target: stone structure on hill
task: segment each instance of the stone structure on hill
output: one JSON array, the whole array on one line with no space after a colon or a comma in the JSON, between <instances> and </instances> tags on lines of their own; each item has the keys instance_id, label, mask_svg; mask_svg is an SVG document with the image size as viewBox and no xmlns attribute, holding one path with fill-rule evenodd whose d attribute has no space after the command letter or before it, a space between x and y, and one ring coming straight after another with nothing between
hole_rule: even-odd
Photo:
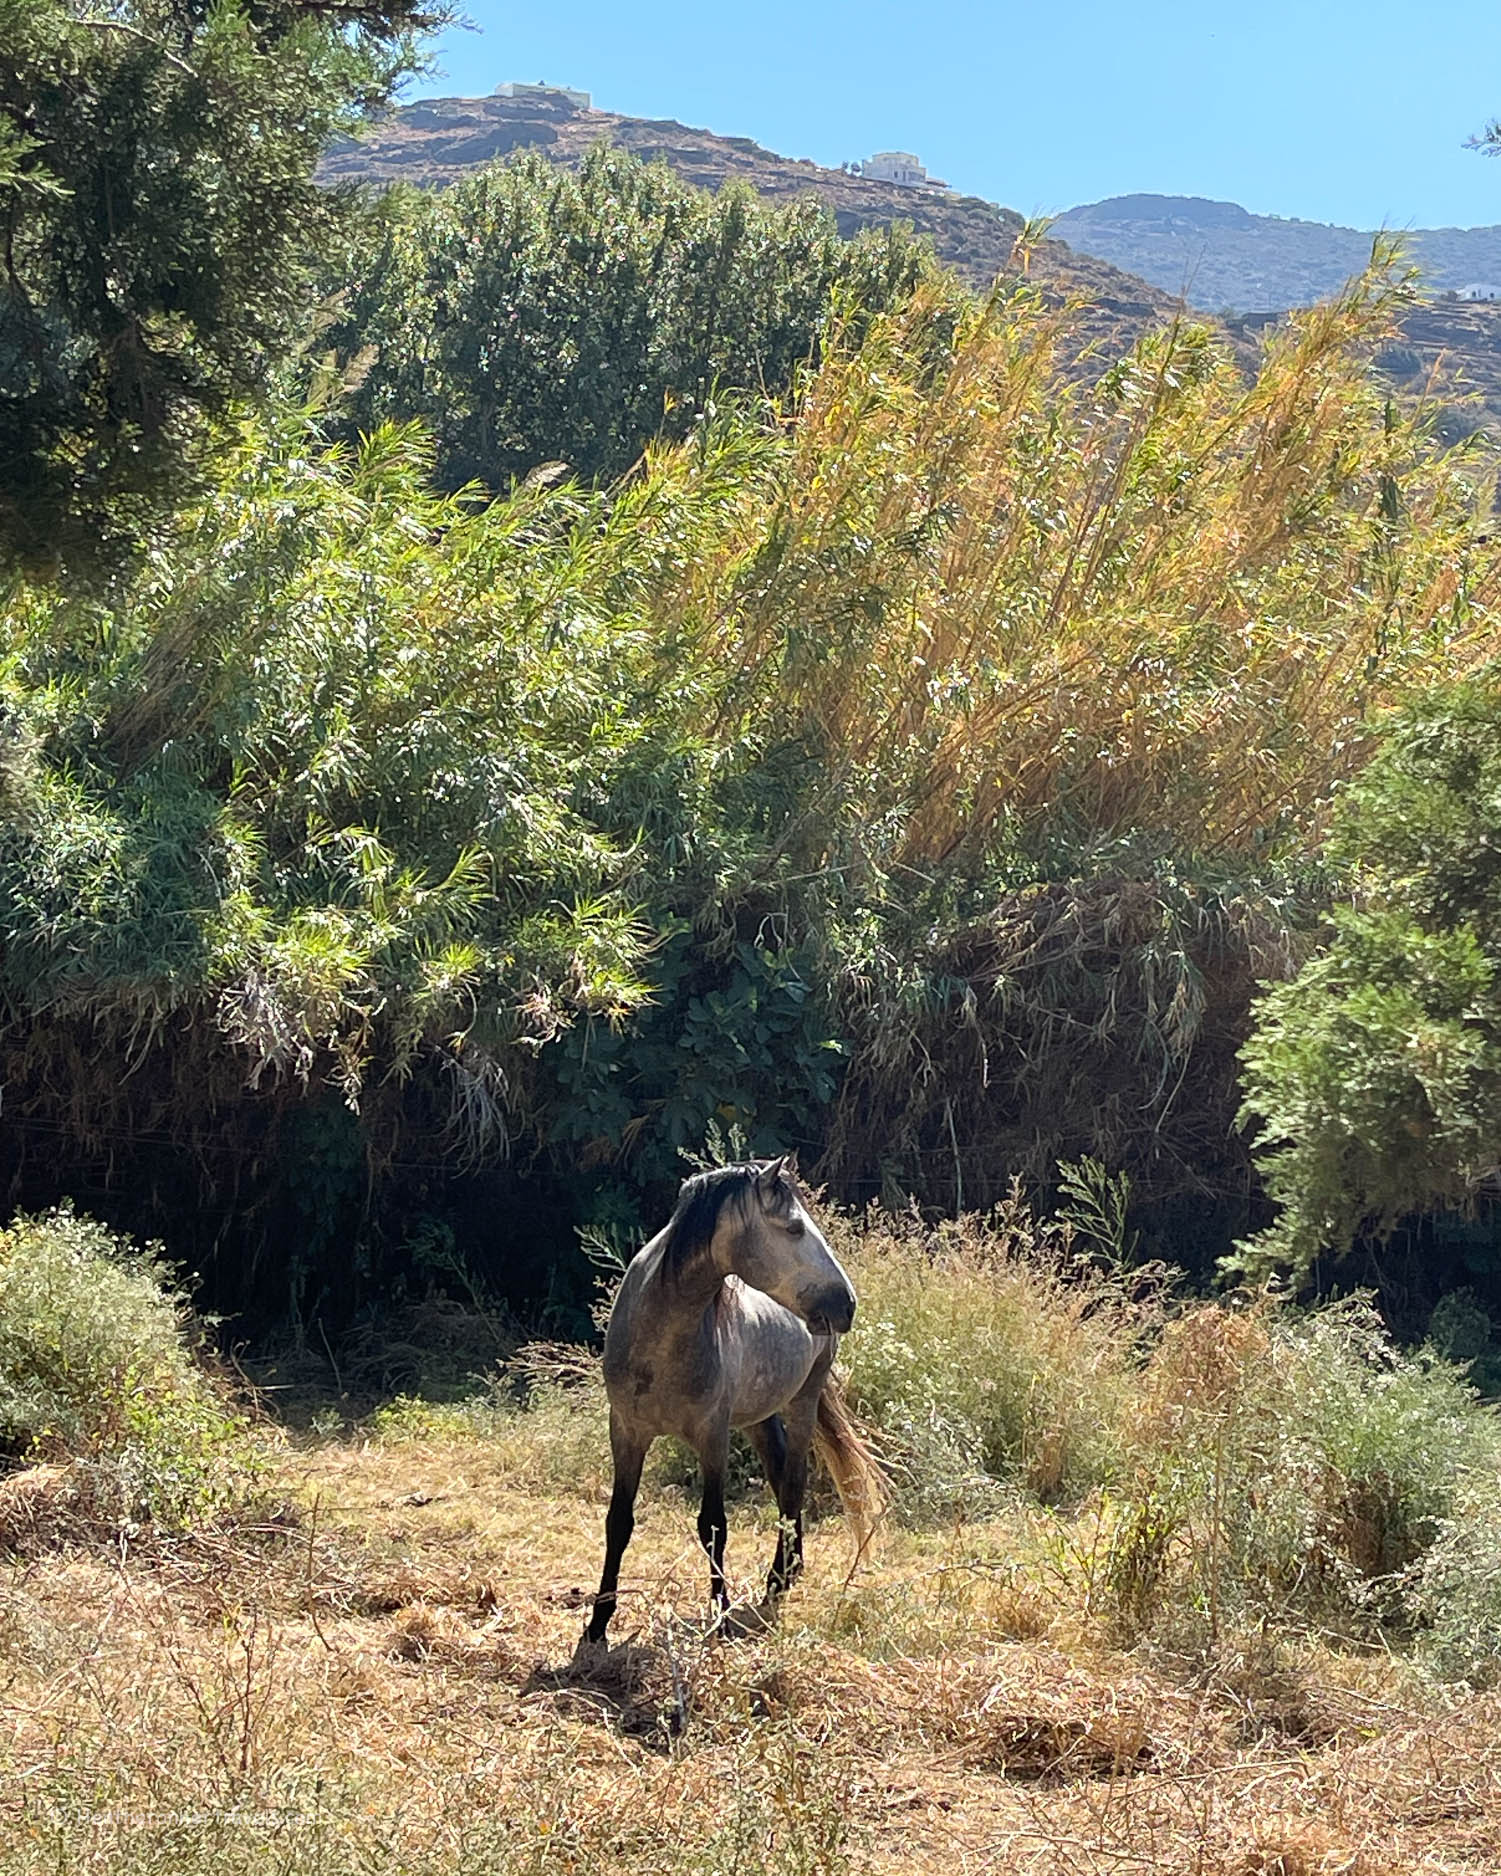
<instances>
[{"instance_id":1,"label":"stone structure on hill","mask_svg":"<svg viewBox=\"0 0 1501 1876\"><path fill-rule=\"evenodd\" d=\"M540 82L533 84L512 81L497 85L494 96L533 103L564 100L581 110L591 109L591 93Z\"/></svg>"},{"instance_id":2,"label":"stone structure on hill","mask_svg":"<svg viewBox=\"0 0 1501 1876\"><path fill-rule=\"evenodd\" d=\"M888 151L876 153L856 166L854 172L867 179L905 186L947 190L948 184L929 175L919 157L909 152Z\"/></svg>"}]
</instances>

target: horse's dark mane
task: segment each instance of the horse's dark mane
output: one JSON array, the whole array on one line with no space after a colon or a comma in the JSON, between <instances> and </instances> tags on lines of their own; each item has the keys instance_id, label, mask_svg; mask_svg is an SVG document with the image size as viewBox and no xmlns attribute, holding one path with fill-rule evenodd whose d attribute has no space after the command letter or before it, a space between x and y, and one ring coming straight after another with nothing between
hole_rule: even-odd
<instances>
[{"instance_id":1,"label":"horse's dark mane","mask_svg":"<svg viewBox=\"0 0 1501 1876\"><path fill-rule=\"evenodd\" d=\"M663 1252L663 1269L675 1277L712 1241L725 1205L742 1202L755 1188L758 1176L765 1170L753 1163L723 1165L694 1175L684 1182L668 1226ZM772 1188L778 1199L792 1194L792 1183L784 1171Z\"/></svg>"}]
</instances>

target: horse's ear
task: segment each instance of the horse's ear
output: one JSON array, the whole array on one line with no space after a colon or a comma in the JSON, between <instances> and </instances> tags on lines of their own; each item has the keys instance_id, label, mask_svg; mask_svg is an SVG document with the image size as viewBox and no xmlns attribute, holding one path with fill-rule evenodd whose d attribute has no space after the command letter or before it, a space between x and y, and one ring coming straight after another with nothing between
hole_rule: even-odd
<instances>
[{"instance_id":1,"label":"horse's ear","mask_svg":"<svg viewBox=\"0 0 1501 1876\"><path fill-rule=\"evenodd\" d=\"M757 1171L757 1183L773 1191L784 1183L789 1169L789 1156L782 1155L763 1164Z\"/></svg>"}]
</instances>

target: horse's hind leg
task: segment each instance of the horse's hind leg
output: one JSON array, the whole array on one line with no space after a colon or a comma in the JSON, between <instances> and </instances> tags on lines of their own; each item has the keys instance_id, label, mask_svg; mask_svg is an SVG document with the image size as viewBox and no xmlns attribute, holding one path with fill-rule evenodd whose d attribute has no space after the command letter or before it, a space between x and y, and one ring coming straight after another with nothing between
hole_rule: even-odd
<instances>
[{"instance_id":1,"label":"horse's hind leg","mask_svg":"<svg viewBox=\"0 0 1501 1876\"><path fill-rule=\"evenodd\" d=\"M727 1518L724 1495L728 1456L728 1426L716 1435L711 1435L698 1449L703 1475L703 1494L697 1528L700 1540L710 1557L711 1599L721 1613L729 1607L729 1598L723 1567L727 1533Z\"/></svg>"},{"instance_id":2,"label":"horse's hind leg","mask_svg":"<svg viewBox=\"0 0 1501 1876\"><path fill-rule=\"evenodd\" d=\"M778 1544L767 1582L767 1595L774 1600L783 1593L802 1567L802 1499L806 1483L806 1453L804 1457L801 1483L789 1492L789 1443L786 1425L780 1415L773 1416L745 1429L760 1459L779 1511Z\"/></svg>"},{"instance_id":3,"label":"horse's hind leg","mask_svg":"<svg viewBox=\"0 0 1501 1876\"><path fill-rule=\"evenodd\" d=\"M774 1498L780 1500L787 1450L786 1429L780 1415L773 1414L761 1422L748 1426L744 1430L759 1458Z\"/></svg>"},{"instance_id":4,"label":"horse's hind leg","mask_svg":"<svg viewBox=\"0 0 1501 1876\"><path fill-rule=\"evenodd\" d=\"M584 1638L590 1643L602 1642L616 1607L620 1564L634 1527L634 1504L649 1441L627 1427L613 1410L609 1421L614 1475L612 1494L606 1521L606 1551L600 1586Z\"/></svg>"},{"instance_id":5,"label":"horse's hind leg","mask_svg":"<svg viewBox=\"0 0 1501 1876\"><path fill-rule=\"evenodd\" d=\"M829 1363L824 1361L778 1416L750 1430L765 1463L777 1498L781 1524L777 1549L767 1584L768 1597L777 1598L788 1589L803 1569L803 1510L809 1470L809 1457L817 1414L817 1404ZM777 1434L767 1432L765 1448L761 1444L762 1428L777 1427ZM772 1457L777 1461L777 1476L773 1478Z\"/></svg>"}]
</instances>

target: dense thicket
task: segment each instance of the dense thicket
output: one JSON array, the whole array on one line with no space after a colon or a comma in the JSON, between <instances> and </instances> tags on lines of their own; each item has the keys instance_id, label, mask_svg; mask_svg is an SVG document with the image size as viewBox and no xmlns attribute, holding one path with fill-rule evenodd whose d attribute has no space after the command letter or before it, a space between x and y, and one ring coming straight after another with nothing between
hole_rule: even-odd
<instances>
[{"instance_id":1,"label":"dense thicket","mask_svg":"<svg viewBox=\"0 0 1501 1876\"><path fill-rule=\"evenodd\" d=\"M813 358L837 298L855 318L902 302L932 262L912 235L894 227L842 242L831 213L812 199L774 208L740 185L707 195L670 171L600 146L575 174L529 152L439 193L394 190L350 258L345 317L327 333L355 381L348 406L351 435L389 420L421 419L436 443L438 479L451 490L473 481L503 492L515 478L554 463L585 480L613 480L631 468L650 439L686 436L716 395L755 392L772 405L788 397L796 372Z\"/></svg>"},{"instance_id":2,"label":"dense thicket","mask_svg":"<svg viewBox=\"0 0 1501 1876\"><path fill-rule=\"evenodd\" d=\"M306 335L318 264L342 225L346 202L315 185L312 174L329 136L381 102L414 60L414 36L443 12L414 0L131 0L90 11L59 0L0 0L0 562L75 574L109 567L134 548L156 515L189 491L211 427L237 400L264 390L270 368Z\"/></svg>"},{"instance_id":3,"label":"dense thicket","mask_svg":"<svg viewBox=\"0 0 1501 1876\"><path fill-rule=\"evenodd\" d=\"M1189 1260L1208 1261L1242 1223L1250 1175L1233 1133L1235 1056L1254 979L1292 967L1320 898L1305 857L1333 783L1359 766L1373 713L1486 647L1497 566L1481 478L1382 405L1360 362L1389 308L1369 282L1275 337L1252 385L1205 330L1165 332L1083 387L1053 360L1067 322L1021 283L980 306L940 284L827 340L788 425L726 403L614 488L524 486L492 505L432 493L428 444L410 427L327 448L302 416L245 428L237 455L116 604L33 589L18 594L0 684L5 714L0 839L0 1058L11 1169L36 1203L48 1178L113 1180L141 1226L174 1209L174 1243L217 1271L223 1301L309 1308L473 1257L491 1279L537 1281L577 1223L639 1229L713 1131L758 1150L797 1146L841 1192L975 1205L1081 1151L1126 1168Z\"/></svg>"}]
</instances>

